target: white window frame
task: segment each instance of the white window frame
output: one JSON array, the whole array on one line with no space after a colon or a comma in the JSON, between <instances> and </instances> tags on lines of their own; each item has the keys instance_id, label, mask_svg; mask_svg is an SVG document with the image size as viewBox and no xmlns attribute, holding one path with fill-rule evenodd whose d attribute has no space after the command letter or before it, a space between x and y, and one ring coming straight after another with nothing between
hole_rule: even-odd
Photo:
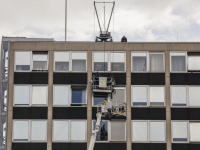
<instances>
[{"instance_id":1,"label":"white window frame","mask_svg":"<svg viewBox=\"0 0 200 150\"><path fill-rule=\"evenodd\" d=\"M126 133L127 130L126 125L127 124L126 121L114 120L113 120L111 121L110 122L110 141L113 142L117 142L126 141L127 138L126 137L127 134ZM125 127L125 140L112 140L111 137L111 126L112 121L116 122L123 122Z\"/></svg>"},{"instance_id":2,"label":"white window frame","mask_svg":"<svg viewBox=\"0 0 200 150\"><path fill-rule=\"evenodd\" d=\"M12 142L15 143L36 143L34 142L42 143L47 142L48 124L47 120L43 119L31 119L33 120L27 119L13 119L13 122L16 121L28 121L28 141L14 141L14 132L12 132ZM42 141L38 140L31 140L31 131L32 127L31 124L32 126L32 121L45 121L46 123L46 135L45 139L47 140L40 140ZM12 131L14 131L14 123L13 123L12 127Z\"/></svg>"},{"instance_id":3,"label":"white window frame","mask_svg":"<svg viewBox=\"0 0 200 150\"><path fill-rule=\"evenodd\" d=\"M88 57L87 53L88 55L87 51L64 51L58 50L60 51L54 50L54 54L53 59L54 65L53 66L54 72L87 72L87 67ZM55 68L55 53L57 52L69 52L69 71L56 71ZM72 53L84 53L82 52L86 53L86 71L72 71Z\"/></svg>"},{"instance_id":4,"label":"white window frame","mask_svg":"<svg viewBox=\"0 0 200 150\"><path fill-rule=\"evenodd\" d=\"M49 51L47 51L47 69L42 69L42 71L46 71L46 73L49 69ZM33 56L35 55L32 53L37 51L32 51L31 62L31 71L34 72L38 70L34 69L33 68Z\"/></svg>"},{"instance_id":5,"label":"white window frame","mask_svg":"<svg viewBox=\"0 0 200 150\"><path fill-rule=\"evenodd\" d=\"M45 107L46 106L47 108L48 104L48 93L49 93L48 89L48 85L44 84L46 85L38 84L40 85L34 85L30 84L32 85L27 85L25 86L30 86L29 91L30 89L29 101L29 105L15 105L15 97L14 99L15 94L13 94L13 107ZM46 95L47 93L46 97L47 95L46 104L42 105L43 104L34 105L36 104L32 105L32 100L33 86L43 86L47 87L47 91ZM20 85L17 84L15 85L14 86L14 90L15 88L15 86L20 86L24 86L24 84L18 84ZM15 91L13 93L16 91L12 90Z\"/></svg>"},{"instance_id":6,"label":"white window frame","mask_svg":"<svg viewBox=\"0 0 200 150\"><path fill-rule=\"evenodd\" d=\"M165 52L148 52L148 58L149 56L148 63L149 72L165 72ZM162 54L163 56L163 71L150 71L150 54Z\"/></svg>"},{"instance_id":7,"label":"white window frame","mask_svg":"<svg viewBox=\"0 0 200 150\"><path fill-rule=\"evenodd\" d=\"M71 89L71 85L67 85L63 84L62 85L58 84L59 85L55 84L53 86L53 106L56 107L69 107L71 104L71 92L72 94ZM68 103L70 104L66 105L54 105L55 93L55 86L62 86L60 87L65 86L63 87L68 86L69 90L68 93ZM87 94L86 93L86 95L87 95Z\"/></svg>"},{"instance_id":8,"label":"white window frame","mask_svg":"<svg viewBox=\"0 0 200 150\"><path fill-rule=\"evenodd\" d=\"M157 107L155 108L160 107L162 107L160 108L166 107L166 89L164 85L132 85L131 88L131 107ZM133 100L132 102L133 98L133 92L132 94L133 87L147 87L147 106L134 106L133 104ZM150 105L150 87L164 87L164 105L163 106L161 105L156 105L158 106L152 105L154 106Z\"/></svg>"},{"instance_id":9,"label":"white window frame","mask_svg":"<svg viewBox=\"0 0 200 150\"><path fill-rule=\"evenodd\" d=\"M187 66L188 62L188 58L187 51L170 51L170 72L175 73L183 73L188 72L188 67ZM171 57L173 56L173 53L185 53L185 71L172 71L172 61ZM177 54L177 56L178 56L178 55ZM180 55L179 54L179 56L180 56Z\"/></svg>"},{"instance_id":10,"label":"white window frame","mask_svg":"<svg viewBox=\"0 0 200 150\"><path fill-rule=\"evenodd\" d=\"M190 139L188 138L190 138L189 131L189 121L185 120L174 120L172 121L171 122L171 142L174 143L189 143ZM183 142L185 141L173 141L173 122L186 122L187 124L187 141Z\"/></svg>"},{"instance_id":11,"label":"white window frame","mask_svg":"<svg viewBox=\"0 0 200 150\"><path fill-rule=\"evenodd\" d=\"M200 108L200 106L190 106L189 93L189 87L200 87L199 85L171 85L170 88L170 99L171 107L174 108L185 108L183 107L188 108ZM172 106L172 87L186 87L186 106Z\"/></svg>"},{"instance_id":12,"label":"white window frame","mask_svg":"<svg viewBox=\"0 0 200 150\"><path fill-rule=\"evenodd\" d=\"M98 72L96 71L94 71L94 53L105 53L103 52L108 53L108 63L107 61L108 65L108 71L98 71L100 73L107 72L123 72L121 73L126 72L126 51L92 51L92 71L93 73ZM124 58L125 56L124 61L124 66L125 64L124 68L124 71L111 71L111 53L124 53Z\"/></svg>"},{"instance_id":13,"label":"white window frame","mask_svg":"<svg viewBox=\"0 0 200 150\"><path fill-rule=\"evenodd\" d=\"M167 135L166 132L166 120L132 120L131 123L131 131L134 129L132 129L133 125L133 122L147 122L147 141L133 141L133 133L131 132L131 139L132 143L166 143L166 138L167 140L166 135ZM165 136L165 141L150 141L150 122L164 122L165 134L164 132Z\"/></svg>"},{"instance_id":14,"label":"white window frame","mask_svg":"<svg viewBox=\"0 0 200 150\"><path fill-rule=\"evenodd\" d=\"M144 73L145 73L149 72L149 68L148 63L149 63L149 59L148 55L149 55L148 51L132 51L131 54L131 72L133 72L138 73L136 72L141 73L139 72ZM132 54L135 53L146 53L146 71L133 71L132 68L133 67L132 62L133 61Z\"/></svg>"},{"instance_id":15,"label":"white window frame","mask_svg":"<svg viewBox=\"0 0 200 150\"><path fill-rule=\"evenodd\" d=\"M86 87L85 91L86 89L86 103L72 103L72 85L70 88L70 94L69 105L72 107L87 107L87 93L87 89L88 87L84 85ZM82 104L86 105L86 106L72 106L72 104L73 104L77 105L75 104L80 105L78 104L82 105Z\"/></svg>"}]
</instances>

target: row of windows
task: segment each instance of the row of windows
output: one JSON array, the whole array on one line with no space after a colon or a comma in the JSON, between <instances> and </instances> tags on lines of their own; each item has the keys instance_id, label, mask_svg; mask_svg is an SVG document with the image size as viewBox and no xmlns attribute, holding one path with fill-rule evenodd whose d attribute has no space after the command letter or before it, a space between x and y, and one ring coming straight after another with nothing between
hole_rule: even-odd
<instances>
[{"instance_id":1,"label":"row of windows","mask_svg":"<svg viewBox=\"0 0 200 150\"><path fill-rule=\"evenodd\" d=\"M14 106L48 106L48 85L14 85ZM85 86L58 85L53 85L53 106L87 106L87 87ZM153 86L143 85L141 86L132 86L132 107L138 107L165 106L165 86ZM199 96L200 98L200 86L171 86L171 107L199 107L200 105ZM112 101L126 102L126 87L115 87L116 92L113 96ZM98 93L94 93L92 98L93 106L100 105L105 98L110 102L110 95L106 94Z\"/></svg>"},{"instance_id":2,"label":"row of windows","mask_svg":"<svg viewBox=\"0 0 200 150\"><path fill-rule=\"evenodd\" d=\"M53 120L52 133L52 138L53 142L86 142L87 136L86 138L87 132L87 120ZM47 142L47 120L13 120L13 142ZM151 121L145 120L141 121L133 120L132 123L132 142L141 142L145 143L152 142L166 142L166 121ZM189 142L200 142L200 122L196 121L197 122L191 121L172 121L171 123L172 131L171 129L172 135L172 142L176 143L184 142L188 143ZM96 141L126 141L126 121L102 121L100 124L100 129L97 135ZM95 130L96 121L93 120L92 125L92 129Z\"/></svg>"},{"instance_id":3,"label":"row of windows","mask_svg":"<svg viewBox=\"0 0 200 150\"><path fill-rule=\"evenodd\" d=\"M149 52L132 52L131 57L132 60L131 69L134 72L146 72L150 71L155 72L165 72L165 57L164 52ZM87 51L55 51L54 54L54 71L87 71ZM126 53L122 51L121 52L105 51L98 51L93 53L93 66L92 64L93 71L115 71L119 72L122 71L126 71ZM15 71L48 70L48 52L25 51L15 51ZM170 69L173 72L200 71L200 53L182 52L170 52L170 58L171 62Z\"/></svg>"}]
</instances>

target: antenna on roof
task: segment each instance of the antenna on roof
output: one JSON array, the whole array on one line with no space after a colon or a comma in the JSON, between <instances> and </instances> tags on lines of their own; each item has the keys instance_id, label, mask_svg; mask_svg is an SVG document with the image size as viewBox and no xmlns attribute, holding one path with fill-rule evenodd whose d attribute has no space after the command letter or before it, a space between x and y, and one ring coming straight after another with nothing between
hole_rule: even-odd
<instances>
[{"instance_id":1,"label":"antenna on roof","mask_svg":"<svg viewBox=\"0 0 200 150\"><path fill-rule=\"evenodd\" d=\"M94 6L98 22L100 30L100 35L98 36L96 36L96 38L95 42L113 42L112 35L111 37L111 32L108 32L109 27L113 12L115 4L115 0L114 2L95 2L94 0ZM105 4L104 7L104 31L102 31L102 30L99 19L98 13L96 7L95 3L96 4L97 3L105 3L103 4L108 3L113 3L112 11L111 12L110 17L107 28L106 30L105 15Z\"/></svg>"}]
</instances>

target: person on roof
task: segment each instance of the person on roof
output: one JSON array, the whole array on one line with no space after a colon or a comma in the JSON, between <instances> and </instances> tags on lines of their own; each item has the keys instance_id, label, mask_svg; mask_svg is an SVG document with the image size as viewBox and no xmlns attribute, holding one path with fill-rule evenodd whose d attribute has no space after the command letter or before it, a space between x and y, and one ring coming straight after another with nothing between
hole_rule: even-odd
<instances>
[{"instance_id":1,"label":"person on roof","mask_svg":"<svg viewBox=\"0 0 200 150\"><path fill-rule=\"evenodd\" d=\"M127 39L124 35L121 40L121 42L127 42Z\"/></svg>"},{"instance_id":2,"label":"person on roof","mask_svg":"<svg viewBox=\"0 0 200 150\"><path fill-rule=\"evenodd\" d=\"M107 101L106 97L102 103L104 105L106 105Z\"/></svg>"}]
</instances>

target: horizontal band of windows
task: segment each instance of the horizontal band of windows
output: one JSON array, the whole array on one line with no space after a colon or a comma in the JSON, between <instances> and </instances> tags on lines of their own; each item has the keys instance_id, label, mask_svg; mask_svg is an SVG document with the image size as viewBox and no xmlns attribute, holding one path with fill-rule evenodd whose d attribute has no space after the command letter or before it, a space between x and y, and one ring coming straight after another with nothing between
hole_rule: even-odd
<instances>
[{"instance_id":1,"label":"horizontal band of windows","mask_svg":"<svg viewBox=\"0 0 200 150\"><path fill-rule=\"evenodd\" d=\"M171 108L171 120L199 120L200 116L200 108Z\"/></svg>"},{"instance_id":2,"label":"horizontal band of windows","mask_svg":"<svg viewBox=\"0 0 200 150\"><path fill-rule=\"evenodd\" d=\"M12 143L12 150L20 150L18 149L23 150L46 150L47 148L47 143Z\"/></svg>"},{"instance_id":3,"label":"horizontal band of windows","mask_svg":"<svg viewBox=\"0 0 200 150\"><path fill-rule=\"evenodd\" d=\"M132 143L132 150L167 150L166 145L166 143Z\"/></svg>"},{"instance_id":4,"label":"horizontal band of windows","mask_svg":"<svg viewBox=\"0 0 200 150\"><path fill-rule=\"evenodd\" d=\"M172 143L172 149L175 150L199 150L200 148L200 144L188 143L182 143L184 144L178 143Z\"/></svg>"},{"instance_id":5,"label":"horizontal band of windows","mask_svg":"<svg viewBox=\"0 0 200 150\"><path fill-rule=\"evenodd\" d=\"M200 81L199 74L197 73L170 73L170 85L200 85Z\"/></svg>"},{"instance_id":6,"label":"horizontal band of windows","mask_svg":"<svg viewBox=\"0 0 200 150\"><path fill-rule=\"evenodd\" d=\"M71 143L66 143L68 142L64 143L57 143L53 142L52 145L52 150L87 150L87 143L75 143L77 142Z\"/></svg>"}]
</instances>

